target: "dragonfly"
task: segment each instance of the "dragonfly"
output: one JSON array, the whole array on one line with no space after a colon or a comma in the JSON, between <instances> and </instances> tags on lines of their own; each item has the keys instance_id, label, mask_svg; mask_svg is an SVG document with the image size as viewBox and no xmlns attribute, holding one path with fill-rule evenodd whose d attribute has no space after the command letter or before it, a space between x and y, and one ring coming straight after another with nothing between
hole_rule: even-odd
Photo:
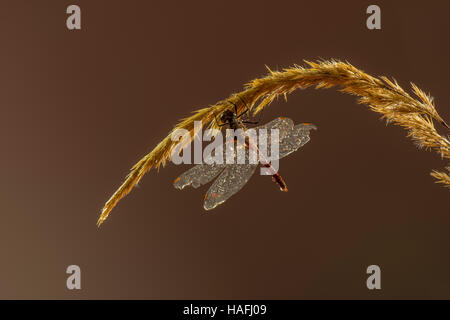
<instances>
[{"instance_id":1,"label":"dragonfly","mask_svg":"<svg viewBox=\"0 0 450 320\"><path fill-rule=\"evenodd\" d=\"M183 173L174 180L174 187L181 190L188 186L197 188L215 180L205 195L203 206L205 210L210 210L222 204L232 196L241 190L255 172L258 166L266 167L272 175L272 180L279 185L281 191L287 192L287 185L277 171L272 168L270 162L264 161L260 161L256 163L248 163L248 154L245 153L246 160L244 164L234 163L216 163L208 164L204 163L196 165ZM294 121L286 117L279 117L263 125L252 128L256 130L265 128L269 133L271 129L278 129L279 148L278 159L283 158L296 151L310 140L310 130L317 130L317 127L311 123L302 123L294 125ZM239 115L235 104L235 111L229 110L225 110L220 117L221 123L219 127L226 125L232 129L239 129L247 130L245 124L254 124L258 123L241 119L248 111L248 109ZM239 147L248 149L252 147L246 141L245 145L238 145L235 151L236 153ZM271 160L275 160L272 156Z\"/></svg>"}]
</instances>

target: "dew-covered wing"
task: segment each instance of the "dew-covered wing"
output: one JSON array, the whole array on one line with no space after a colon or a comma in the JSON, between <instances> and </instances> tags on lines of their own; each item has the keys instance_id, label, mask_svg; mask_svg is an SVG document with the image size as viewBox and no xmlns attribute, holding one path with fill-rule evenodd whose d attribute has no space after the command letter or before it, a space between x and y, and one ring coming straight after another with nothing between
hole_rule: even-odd
<instances>
[{"instance_id":1,"label":"dew-covered wing","mask_svg":"<svg viewBox=\"0 0 450 320\"><path fill-rule=\"evenodd\" d=\"M211 186L205 196L204 203L204 210L210 210L221 204L241 189L247 182L253 174L258 165L256 164L231 164L227 166Z\"/></svg>"},{"instance_id":2,"label":"dew-covered wing","mask_svg":"<svg viewBox=\"0 0 450 320\"><path fill-rule=\"evenodd\" d=\"M212 163L214 164L202 164L196 165L183 173L179 177L174 180L174 187L178 189L182 189L187 186L191 185L192 187L196 188L207 183L211 181L225 168L226 164L218 164Z\"/></svg>"},{"instance_id":3,"label":"dew-covered wing","mask_svg":"<svg viewBox=\"0 0 450 320\"><path fill-rule=\"evenodd\" d=\"M297 124L283 139L280 139L279 148L279 157L280 159L288 155L297 150L304 145L310 140L310 130L317 130L317 127L315 125L308 123Z\"/></svg>"},{"instance_id":4,"label":"dew-covered wing","mask_svg":"<svg viewBox=\"0 0 450 320\"><path fill-rule=\"evenodd\" d=\"M244 152L244 162L239 163L227 164L225 168L210 187L204 198L204 210L210 210L214 208L218 205L224 202L234 194L238 192L247 182L253 174L258 165L258 162L250 163L249 159L250 155L249 151L246 145L242 144L237 144L234 151L243 150ZM239 161L237 158L234 159Z\"/></svg>"},{"instance_id":5,"label":"dew-covered wing","mask_svg":"<svg viewBox=\"0 0 450 320\"><path fill-rule=\"evenodd\" d=\"M259 126L254 128L253 129L257 130L258 136L259 134L258 130L261 129L266 129L267 131L267 145L270 146L271 140L271 129L278 129L279 131L279 137L280 141L286 137L291 130L292 132L293 126L294 128L294 123L292 119L284 117L280 117L271 121L264 125Z\"/></svg>"}]
</instances>

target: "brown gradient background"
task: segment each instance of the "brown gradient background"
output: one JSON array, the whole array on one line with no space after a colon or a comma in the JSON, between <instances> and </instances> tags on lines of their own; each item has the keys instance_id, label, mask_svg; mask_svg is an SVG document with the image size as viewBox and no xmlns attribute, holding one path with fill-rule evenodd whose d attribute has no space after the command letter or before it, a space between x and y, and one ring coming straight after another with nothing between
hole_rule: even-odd
<instances>
[{"instance_id":1,"label":"brown gradient background","mask_svg":"<svg viewBox=\"0 0 450 320\"><path fill-rule=\"evenodd\" d=\"M202 201L206 189L177 191L171 186L174 178L189 167L170 165L158 173L154 170L117 207L99 231L95 225L101 207L120 184L130 167L158 143L179 118L241 90L243 83L266 74L265 65L277 69L301 63L303 59L338 58L348 61L373 75L393 76L409 91L409 80L434 95L440 115L450 121L449 61L450 49L448 42L450 2L446 1L375 1L382 9L382 31L367 31L365 10L373 1L198 1L181 2L107 1L2 1L0 8L0 107L1 174L0 193L0 298L127 299L187 299L450 298L450 226L449 191L433 183L429 170L446 166L437 154L416 149L401 128L388 126L353 97L339 93L335 89L295 91L286 103L277 100L264 114L264 123L282 114L300 122L313 122L319 128L305 148L280 162L280 172L288 183L289 193L281 193L268 177L256 175L242 191L211 213L203 212ZM68 31L65 25L67 5L80 4L82 11L82 31ZM67 291L65 270L70 263L82 267L82 291ZM382 268L382 291L369 291L366 287L366 268L373 263Z\"/></svg>"}]
</instances>

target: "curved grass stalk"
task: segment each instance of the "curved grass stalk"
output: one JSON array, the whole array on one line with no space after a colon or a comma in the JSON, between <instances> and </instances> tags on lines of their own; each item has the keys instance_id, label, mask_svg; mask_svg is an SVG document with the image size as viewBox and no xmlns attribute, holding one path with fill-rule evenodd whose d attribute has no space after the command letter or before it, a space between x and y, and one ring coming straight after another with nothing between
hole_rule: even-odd
<instances>
[{"instance_id":1,"label":"curved grass stalk","mask_svg":"<svg viewBox=\"0 0 450 320\"><path fill-rule=\"evenodd\" d=\"M202 121L203 126L218 128L214 119L225 110L233 108L232 102L238 106L238 112L245 110L243 100L254 115L258 113L280 95L286 97L290 93L299 88L303 89L312 86L319 88L330 88L334 86L341 86L340 91L354 95L359 97L359 103L368 105L372 111L379 113L389 122L404 127L408 132L408 136L420 147L436 151L445 159L450 159L450 143L449 139L438 133L434 126L434 121L439 123L449 131L450 128L440 116L436 110L432 97L426 94L416 86L411 83L415 98L411 96L401 88L395 80L390 80L385 77L376 78L356 68L347 62L332 60L313 62L305 61L308 67L295 66L278 72L269 70L269 74L264 77L250 81L245 87L243 91L229 97L209 107L195 111L193 115L180 121L172 130L167 137L163 140L148 154L132 167L131 171L123 183L105 204L97 223L98 227L102 224L119 201L129 193L132 189L150 169L164 166L177 142L171 141L171 134L174 130L183 129L190 131L193 139L194 121ZM435 170L430 173L438 182L450 188L450 165L445 172Z\"/></svg>"}]
</instances>

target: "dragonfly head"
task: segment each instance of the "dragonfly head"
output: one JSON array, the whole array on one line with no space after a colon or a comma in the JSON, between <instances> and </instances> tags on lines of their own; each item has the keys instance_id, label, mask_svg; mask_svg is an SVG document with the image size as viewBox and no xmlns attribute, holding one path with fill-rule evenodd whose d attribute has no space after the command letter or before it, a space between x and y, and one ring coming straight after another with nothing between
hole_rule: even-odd
<instances>
[{"instance_id":1,"label":"dragonfly head","mask_svg":"<svg viewBox=\"0 0 450 320\"><path fill-rule=\"evenodd\" d=\"M230 110L225 110L220 117L221 122L229 124L233 122L236 116L235 113Z\"/></svg>"}]
</instances>

